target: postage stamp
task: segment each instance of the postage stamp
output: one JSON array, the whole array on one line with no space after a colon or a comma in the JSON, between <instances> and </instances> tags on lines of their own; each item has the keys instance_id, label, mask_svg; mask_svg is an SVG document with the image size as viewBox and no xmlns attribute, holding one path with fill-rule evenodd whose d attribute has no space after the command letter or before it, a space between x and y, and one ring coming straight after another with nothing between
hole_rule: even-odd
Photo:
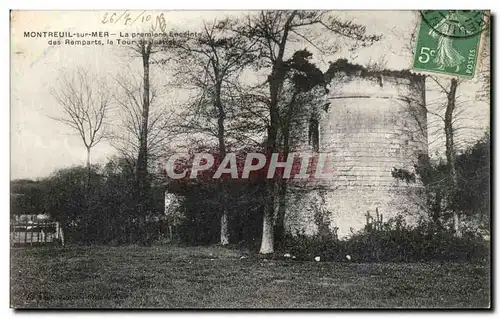
<instances>
[{"instance_id":1,"label":"postage stamp","mask_svg":"<svg viewBox=\"0 0 500 318\"><path fill-rule=\"evenodd\" d=\"M413 65L413 70L421 72L427 72L459 77L472 78L478 66L478 62L480 54L481 43L483 32L488 26L487 14L483 11L471 10L427 10L421 12L421 21L416 43Z\"/></svg>"},{"instance_id":2,"label":"postage stamp","mask_svg":"<svg viewBox=\"0 0 500 318\"><path fill-rule=\"evenodd\" d=\"M9 258L10 307L16 309L324 309L488 309L492 307L491 203L489 199L491 174L491 79L488 62L492 50L482 12L393 10L354 11L306 10L115 10L10 10L10 107L3 105L5 125L9 125L10 179ZM407 37L416 28L416 18L422 21L417 43ZM410 46L418 46L413 73ZM475 77L462 85L455 76ZM419 73L442 74L431 79Z\"/></svg>"}]
</instances>

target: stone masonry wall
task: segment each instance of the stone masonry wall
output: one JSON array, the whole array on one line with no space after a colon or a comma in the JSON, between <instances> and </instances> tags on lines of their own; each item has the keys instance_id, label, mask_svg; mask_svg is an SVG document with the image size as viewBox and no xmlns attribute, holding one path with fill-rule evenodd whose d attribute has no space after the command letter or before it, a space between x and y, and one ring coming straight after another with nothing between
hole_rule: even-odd
<instances>
[{"instance_id":1,"label":"stone masonry wall","mask_svg":"<svg viewBox=\"0 0 500 318\"><path fill-rule=\"evenodd\" d=\"M287 203L285 226L288 232L315 235L325 224L341 238L363 228L366 223L366 212L374 216L376 207L384 215L384 221L399 214L416 216L420 211L418 205L422 203L421 186L418 182L408 184L392 177L391 172L393 168L405 169L413 171L419 153L427 153L427 137L424 81L422 77L408 74L399 76L395 75L373 74L369 76L348 76L341 73L334 78L329 99L331 103L327 110L321 110L319 130L319 151L329 153L329 165L335 172L334 177L324 182L322 187L318 188L311 187L298 193L296 188L290 187ZM311 148L305 142L301 150Z\"/></svg>"}]
</instances>

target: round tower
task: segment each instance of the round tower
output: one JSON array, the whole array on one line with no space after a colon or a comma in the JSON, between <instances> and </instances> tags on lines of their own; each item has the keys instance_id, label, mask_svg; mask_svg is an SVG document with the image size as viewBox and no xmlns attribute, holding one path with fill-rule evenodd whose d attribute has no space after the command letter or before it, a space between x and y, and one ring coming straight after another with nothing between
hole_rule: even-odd
<instances>
[{"instance_id":1,"label":"round tower","mask_svg":"<svg viewBox=\"0 0 500 318\"><path fill-rule=\"evenodd\" d=\"M422 187L419 182L405 181L392 176L400 169L412 172L420 154L427 154L427 119L425 103L425 78L406 71L389 71L371 72L364 69L353 72L338 71L333 76L327 106L320 110L318 130L319 142L319 151L328 154L328 164L334 175L320 186L307 189L299 194L290 189L286 208L285 227L290 234L301 233L307 235L321 234L326 230L337 234L339 238L345 237L353 231L363 229L366 224L375 221L385 221L392 217L401 214L410 220L420 212L419 206L422 202Z\"/></svg>"}]
</instances>

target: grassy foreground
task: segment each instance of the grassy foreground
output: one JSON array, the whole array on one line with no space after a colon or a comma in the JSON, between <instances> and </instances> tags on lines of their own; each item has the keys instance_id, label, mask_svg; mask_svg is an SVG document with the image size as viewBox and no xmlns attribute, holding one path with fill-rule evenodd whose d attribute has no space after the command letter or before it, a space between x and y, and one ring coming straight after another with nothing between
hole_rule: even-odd
<instances>
[{"instance_id":1,"label":"grassy foreground","mask_svg":"<svg viewBox=\"0 0 500 318\"><path fill-rule=\"evenodd\" d=\"M483 265L448 263L336 263L305 261L266 260L251 257L242 259L240 251L218 247L188 247L166 246L142 247L130 246L126 247L67 247L16 248L11 250L11 306L17 308L241 308L319 308L400 307L411 308L488 307L490 296L489 268Z\"/></svg>"}]
</instances>

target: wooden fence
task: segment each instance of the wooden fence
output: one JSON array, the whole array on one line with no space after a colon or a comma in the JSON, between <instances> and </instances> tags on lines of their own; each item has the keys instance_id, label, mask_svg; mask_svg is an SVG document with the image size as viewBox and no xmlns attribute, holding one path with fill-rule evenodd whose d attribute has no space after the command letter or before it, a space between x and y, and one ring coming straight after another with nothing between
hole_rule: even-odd
<instances>
[{"instance_id":1,"label":"wooden fence","mask_svg":"<svg viewBox=\"0 0 500 318\"><path fill-rule=\"evenodd\" d=\"M47 221L43 222L35 222L19 223L17 222L11 223L11 228L10 233L12 246L19 245L33 245L56 244L64 245L64 237L59 222Z\"/></svg>"}]
</instances>

